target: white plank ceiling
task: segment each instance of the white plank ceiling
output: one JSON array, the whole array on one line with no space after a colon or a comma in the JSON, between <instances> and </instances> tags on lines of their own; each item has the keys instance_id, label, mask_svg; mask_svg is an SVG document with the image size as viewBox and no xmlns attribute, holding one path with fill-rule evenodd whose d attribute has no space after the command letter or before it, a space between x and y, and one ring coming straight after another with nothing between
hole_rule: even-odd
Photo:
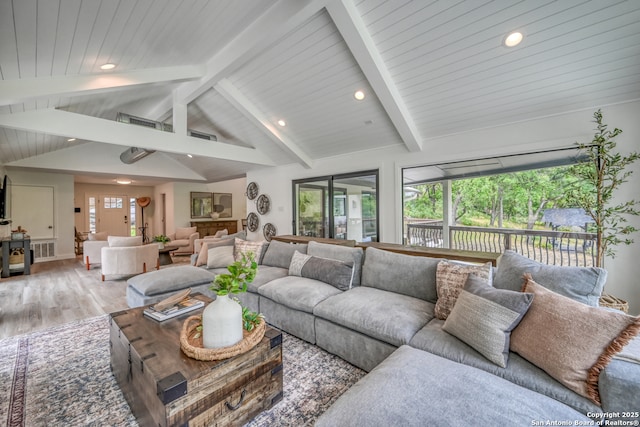
<instances>
[{"instance_id":1,"label":"white plank ceiling","mask_svg":"<svg viewBox=\"0 0 640 427\"><path fill-rule=\"evenodd\" d=\"M297 163L312 168L315 160L389 146L411 151L429 150L429 139L439 136L640 98L640 1L632 0L463 0L459 1L393 0L0 0L0 164L11 167L40 168L75 173L79 180L112 180L106 173L92 176L84 143L119 144L120 150L105 150L115 156L132 145L160 151L144 159L150 165L155 155L172 158L202 181L209 182L242 176L252 168ZM158 131L114 122L118 112L172 124L174 133L158 137ZM526 38L517 48L505 48L501 42L511 30L521 30ZM188 129L217 135L217 142L197 140L186 135ZM113 169L113 176L135 175L136 168L123 164ZM362 102L354 100L354 91L363 90L367 96ZM101 64L116 63L114 70L101 71ZM100 119L110 125L84 120L84 116ZM156 182L167 179L159 167ZM64 149L64 156L53 154Z\"/></svg>"}]
</instances>

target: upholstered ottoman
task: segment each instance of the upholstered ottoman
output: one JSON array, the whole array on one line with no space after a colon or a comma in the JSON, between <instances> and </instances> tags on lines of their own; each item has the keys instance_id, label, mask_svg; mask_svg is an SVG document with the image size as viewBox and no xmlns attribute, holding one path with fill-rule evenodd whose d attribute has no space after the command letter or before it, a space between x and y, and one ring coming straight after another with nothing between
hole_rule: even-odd
<instances>
[{"instance_id":1,"label":"upholstered ottoman","mask_svg":"<svg viewBox=\"0 0 640 427\"><path fill-rule=\"evenodd\" d=\"M179 291L188 288L192 288L192 292L200 292L213 298L216 294L208 289L216 274L204 269L192 266L178 266L150 272L138 275L131 278L127 281L126 295L127 303L131 308L152 304L166 298Z\"/></svg>"},{"instance_id":2,"label":"upholstered ottoman","mask_svg":"<svg viewBox=\"0 0 640 427\"><path fill-rule=\"evenodd\" d=\"M577 426L579 421L591 421L586 416L555 400L478 369L449 360L405 345L400 347L379 365L342 395L318 420L316 427L331 426L442 426L497 425L544 425L548 421L565 421Z\"/></svg>"}]
</instances>

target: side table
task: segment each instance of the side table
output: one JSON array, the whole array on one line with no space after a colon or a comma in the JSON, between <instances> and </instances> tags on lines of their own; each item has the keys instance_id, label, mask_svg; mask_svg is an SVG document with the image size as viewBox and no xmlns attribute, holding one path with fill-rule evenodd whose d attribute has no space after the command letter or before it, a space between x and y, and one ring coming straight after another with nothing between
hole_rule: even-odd
<instances>
[{"instance_id":1,"label":"side table","mask_svg":"<svg viewBox=\"0 0 640 427\"><path fill-rule=\"evenodd\" d=\"M2 270L1 277L6 278L10 276L9 262L10 254L12 249L20 248L24 248L24 265L22 272L25 276L30 274L31 257L30 248L30 238L18 239L13 240L9 238L2 240ZM14 272L18 272L21 270L14 270Z\"/></svg>"}]
</instances>

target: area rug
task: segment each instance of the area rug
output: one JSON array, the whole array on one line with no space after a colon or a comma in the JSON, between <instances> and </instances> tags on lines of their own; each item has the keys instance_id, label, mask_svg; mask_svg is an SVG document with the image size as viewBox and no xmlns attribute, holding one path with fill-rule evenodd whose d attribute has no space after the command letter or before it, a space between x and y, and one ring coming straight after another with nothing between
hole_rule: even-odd
<instances>
[{"instance_id":1,"label":"area rug","mask_svg":"<svg viewBox=\"0 0 640 427\"><path fill-rule=\"evenodd\" d=\"M68 324L31 334L7 338L0 341L0 422L5 421L7 426L138 426L111 372L110 367L108 316L106 315ZM252 427L273 426L297 426L310 425L343 393L366 373L315 346L283 333L284 399L268 411L263 412L248 424Z\"/></svg>"}]
</instances>

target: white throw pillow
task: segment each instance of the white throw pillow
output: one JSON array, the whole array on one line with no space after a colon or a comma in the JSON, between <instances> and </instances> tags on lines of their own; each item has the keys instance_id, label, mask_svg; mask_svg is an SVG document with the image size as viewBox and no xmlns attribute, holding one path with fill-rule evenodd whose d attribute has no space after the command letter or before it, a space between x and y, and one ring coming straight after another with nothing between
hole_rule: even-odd
<instances>
[{"instance_id":1,"label":"white throw pillow","mask_svg":"<svg viewBox=\"0 0 640 427\"><path fill-rule=\"evenodd\" d=\"M229 265L235 262L234 255L234 246L221 246L219 247L213 247L208 250L207 268L225 268Z\"/></svg>"}]
</instances>

